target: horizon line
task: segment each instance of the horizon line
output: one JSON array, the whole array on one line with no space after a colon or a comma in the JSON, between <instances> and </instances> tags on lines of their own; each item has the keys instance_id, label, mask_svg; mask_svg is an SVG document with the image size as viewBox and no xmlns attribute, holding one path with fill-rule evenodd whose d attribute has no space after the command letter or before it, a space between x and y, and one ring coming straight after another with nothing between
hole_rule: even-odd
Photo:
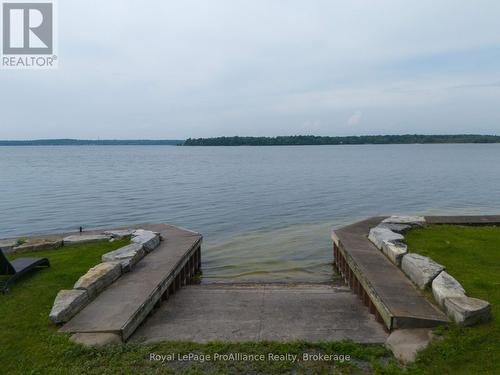
<instances>
[{"instance_id":1,"label":"horizon line","mask_svg":"<svg viewBox=\"0 0 500 375\"><path fill-rule=\"evenodd\" d=\"M245 135L227 135L198 137L176 138L92 138L44 138L22 139L0 139L0 142L10 142L14 143L21 142L38 142L61 141L92 142L176 142L185 141L189 139L203 139L226 138L270 138L293 137L311 137L334 138L363 137L392 137L415 136L438 137L474 136L489 137L500 137L499 134L464 133L441 133L437 134L415 133L391 134L386 134L334 135L295 134L291 135L279 135L269 136L259 135L255 136Z\"/></svg>"}]
</instances>

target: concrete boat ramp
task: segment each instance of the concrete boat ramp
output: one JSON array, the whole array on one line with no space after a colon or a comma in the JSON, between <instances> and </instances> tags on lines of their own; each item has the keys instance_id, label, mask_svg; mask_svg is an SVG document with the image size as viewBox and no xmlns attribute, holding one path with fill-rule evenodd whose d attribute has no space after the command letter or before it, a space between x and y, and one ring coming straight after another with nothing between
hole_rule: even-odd
<instances>
[{"instance_id":1,"label":"concrete boat ramp","mask_svg":"<svg viewBox=\"0 0 500 375\"><path fill-rule=\"evenodd\" d=\"M365 220L334 231L332 237L334 242L332 259L346 283L316 284L213 284L193 285L193 278L200 268L202 235L194 232L164 224L140 226L159 233L165 239L130 272L121 277L61 328L61 331L72 334L75 341L90 345L125 341L144 342L188 340L198 342L219 340L232 342L245 341L289 341L293 340L318 341L331 341L347 339L362 343L384 343L392 330L410 328L428 328L449 322L446 316L423 295L393 263L367 239L368 231L385 218L379 217ZM489 225L500 224L500 217L426 217L427 222L437 224Z\"/></svg>"},{"instance_id":2,"label":"concrete boat ramp","mask_svg":"<svg viewBox=\"0 0 500 375\"><path fill-rule=\"evenodd\" d=\"M347 287L316 284L248 284L244 285L232 284L213 284L211 285L194 285L183 288L157 310L137 331L132 337L131 341L154 342L170 340L184 340L196 342L223 341L235 342L250 341L284 341L302 340L311 342L322 341L332 341L349 339L361 343L383 343L388 335L383 328Z\"/></svg>"},{"instance_id":3,"label":"concrete boat ramp","mask_svg":"<svg viewBox=\"0 0 500 375\"><path fill-rule=\"evenodd\" d=\"M362 343L383 343L388 334L358 299L341 281L327 285L323 284L224 284L194 285L192 278L199 269L201 264L200 249L202 238L200 234L168 225L141 225L145 229L160 233L164 239L157 248L140 261L131 272L125 274L110 286L66 324L61 327L61 331L72 335L74 341L88 345L96 345L129 341L142 342L188 340L198 342L221 340L234 342L271 340L276 341L304 340L309 341L331 341L348 339Z\"/></svg>"}]
</instances>

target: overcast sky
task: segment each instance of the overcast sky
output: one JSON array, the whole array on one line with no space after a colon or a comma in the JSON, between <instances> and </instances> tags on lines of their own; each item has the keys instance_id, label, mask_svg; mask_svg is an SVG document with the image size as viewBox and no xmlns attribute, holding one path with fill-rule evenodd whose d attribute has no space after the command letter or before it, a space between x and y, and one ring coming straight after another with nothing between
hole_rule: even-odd
<instances>
[{"instance_id":1,"label":"overcast sky","mask_svg":"<svg viewBox=\"0 0 500 375\"><path fill-rule=\"evenodd\" d=\"M0 139L70 138L159 139L233 135L277 135L308 134L325 135L427 133L469 133L500 134L500 0L422 0L416 1L390 0L299 0L180 0L174 1L86 0L82 1L59 1L59 69L54 71L0 71Z\"/></svg>"}]
</instances>

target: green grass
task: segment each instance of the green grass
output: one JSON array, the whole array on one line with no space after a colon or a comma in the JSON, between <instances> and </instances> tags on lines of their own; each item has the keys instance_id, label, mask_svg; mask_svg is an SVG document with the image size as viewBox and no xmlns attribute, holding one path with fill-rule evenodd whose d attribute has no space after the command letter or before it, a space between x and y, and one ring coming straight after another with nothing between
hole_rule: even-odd
<instances>
[{"instance_id":1,"label":"green grass","mask_svg":"<svg viewBox=\"0 0 500 375\"><path fill-rule=\"evenodd\" d=\"M75 281L92 266L98 263L102 254L124 245L127 241L69 246L58 250L27 254L22 256L48 256L52 264L50 269L35 272L14 285L10 293L0 297L0 374L7 374L171 374L231 374L238 373L261 374L352 374L365 373L390 374L500 374L500 329L498 320L500 301L500 228L480 228L449 226L431 226L425 229L411 231L407 235L410 250L430 257L447 267L448 272L460 281L469 295L488 300L492 305L494 318L492 322L469 328L453 326L438 329L441 339L419 354L415 363L405 368L398 366L387 351L381 345L360 345L349 342L309 343L302 342L282 343L263 342L238 344L217 342L206 344L179 342L168 342L146 345L129 343L125 345L102 348L86 348L72 343L66 335L59 333L47 318L55 296L60 289L71 288ZM219 362L172 361L163 363L149 360L150 354L208 354L237 352L249 354L288 353L301 355L307 353L342 354L352 356L349 362L261 362Z\"/></svg>"},{"instance_id":2,"label":"green grass","mask_svg":"<svg viewBox=\"0 0 500 375\"><path fill-rule=\"evenodd\" d=\"M466 291L467 295L489 301L492 306L493 321L473 327L463 327L452 325L446 328L439 329L437 333L442 335L442 340L433 344L419 355L415 364L408 368L408 373L423 374L500 374L500 227L470 227L443 225L410 231L406 236L410 251L427 256L446 267L447 272L457 279L462 285Z\"/></svg>"},{"instance_id":3,"label":"green grass","mask_svg":"<svg viewBox=\"0 0 500 375\"><path fill-rule=\"evenodd\" d=\"M91 267L100 262L101 255L126 244L126 240L111 243L107 242L69 246L56 250L22 254L21 257L40 256L49 257L52 267L34 272L16 283L8 294L0 296L0 374L131 374L140 373L231 374L238 373L267 374L286 374L293 372L300 374L332 374L382 373L393 366L389 352L380 345L359 345L349 342L321 343L312 344L303 342L281 343L249 343L233 344L217 342L206 344L199 344L183 342L168 342L150 345L132 344L102 348L85 348L70 341L68 335L58 333L56 327L49 322L48 315L55 297L60 289L71 288L76 280ZM190 353L207 354L237 352L250 354L291 353L300 355L304 353L349 354L353 360L342 362L305 362L293 363L285 361L241 362L197 362L175 361L164 363L149 360L150 354L186 354Z\"/></svg>"},{"instance_id":4,"label":"green grass","mask_svg":"<svg viewBox=\"0 0 500 375\"><path fill-rule=\"evenodd\" d=\"M99 263L102 254L125 245L129 240L125 239L117 242L103 242L70 246L65 247L55 250L27 253L8 257L12 259L19 257L48 257L51 263L51 268L33 271L15 283L8 294L0 294L0 373L31 373L34 368L40 369L40 373L48 366L56 366L61 359L61 355L68 347L67 337L56 333L56 327L49 322L48 315L55 297L60 289L71 289L77 279L91 267Z\"/></svg>"}]
</instances>

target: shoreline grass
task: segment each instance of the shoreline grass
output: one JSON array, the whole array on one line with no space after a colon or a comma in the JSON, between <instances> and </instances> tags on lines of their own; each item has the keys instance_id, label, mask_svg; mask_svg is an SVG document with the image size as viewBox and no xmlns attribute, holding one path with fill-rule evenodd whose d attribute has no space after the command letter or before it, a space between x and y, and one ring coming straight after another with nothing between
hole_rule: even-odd
<instances>
[{"instance_id":1,"label":"shoreline grass","mask_svg":"<svg viewBox=\"0 0 500 375\"><path fill-rule=\"evenodd\" d=\"M500 227L469 227L453 225L433 225L425 228L413 230L406 234L409 250L431 258L446 267L446 271L460 282L469 296L486 300L491 304L493 318L490 322L471 327L462 327L454 324L437 329L436 333L440 335L441 339L431 345L425 350L418 354L416 362L408 367L407 372L413 374L451 374L455 375L484 374L500 374Z\"/></svg>"},{"instance_id":2,"label":"shoreline grass","mask_svg":"<svg viewBox=\"0 0 500 375\"><path fill-rule=\"evenodd\" d=\"M494 318L491 322L474 327L461 327L454 325L437 329L436 333L443 338L418 354L416 362L404 368L395 361L389 351L381 345L360 345L348 341L315 343L300 342L280 343L273 342L239 343L214 342L206 344L186 342L164 342L153 344L128 343L123 345L100 348L86 348L71 342L68 335L57 332L57 328L48 321L48 314L59 289L71 288L75 281L91 267L98 263L102 254L125 245L128 240L68 246L57 250L20 254L19 257L44 256L50 259L52 268L31 273L14 285L10 293L0 296L0 368L2 374L159 374L229 374L240 373L263 374L422 374L500 374L500 325L498 321L500 300L500 228L480 227L430 226L407 233L407 238L410 250L430 257L446 266L448 272L460 281L470 296L486 299L492 304ZM334 361L231 361L192 361L174 360L165 362L149 360L151 353L162 355L190 354L207 355L218 353L275 354L293 354L314 353L348 355L353 359L344 362Z\"/></svg>"}]
</instances>

